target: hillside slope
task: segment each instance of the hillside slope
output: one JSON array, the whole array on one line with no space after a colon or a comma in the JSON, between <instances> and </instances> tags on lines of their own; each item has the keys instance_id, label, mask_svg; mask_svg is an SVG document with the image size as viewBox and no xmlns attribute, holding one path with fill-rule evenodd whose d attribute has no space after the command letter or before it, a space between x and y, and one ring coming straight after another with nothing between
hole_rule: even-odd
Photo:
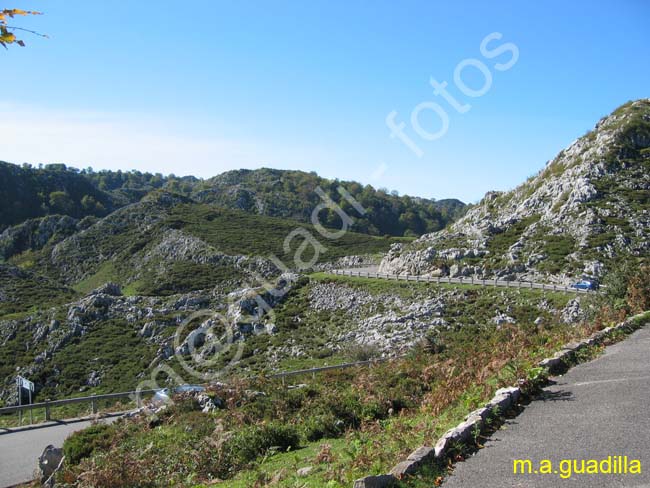
<instances>
[{"instance_id":1,"label":"hillside slope","mask_svg":"<svg viewBox=\"0 0 650 488\"><path fill-rule=\"evenodd\" d=\"M69 170L62 165L51 165L42 169L33 168L29 166L18 166L0 161L0 228L0 232L9 226L19 224L29 219L55 214L63 214L78 218L90 215L105 215L119 206L113 197L107 193L96 188L84 175Z\"/></svg>"},{"instance_id":2,"label":"hillside slope","mask_svg":"<svg viewBox=\"0 0 650 488\"><path fill-rule=\"evenodd\" d=\"M396 195L354 182L343 182L322 178L315 174L298 171L264 169L230 171L206 180L190 176L180 177L130 171L94 171L90 168L79 170L58 163L37 168L29 165L18 166L0 161L0 232L11 226L22 224L31 219L55 216L67 216L78 220L88 216L103 217L120 208L138 202L154 191L162 190L190 197L195 201L260 215L295 219L304 222L311 222L312 212L323 201L316 191L318 187L352 216L355 212L353 206L337 191L340 185L363 205L366 211L366 215L356 215L352 227L353 231L374 235L415 236L441 229L462 215L466 205L455 199L438 201L414 197ZM323 211L318 215L322 224L334 227L340 226L340 217L334 211ZM40 222L31 225L41 226Z\"/></svg>"},{"instance_id":3,"label":"hillside slope","mask_svg":"<svg viewBox=\"0 0 650 488\"><path fill-rule=\"evenodd\" d=\"M303 221L310 221L313 209L323 202L316 190L319 186L329 197L355 219L352 230L373 235L416 235L439 230L462 215L466 205L455 199L438 201L413 197L396 195L351 181L328 180L313 173L262 168L257 170L242 170L230 171L210 179L197 186L192 195L198 201L239 209L262 215L292 218ZM351 204L338 192L339 185L345 188L366 210L366 215L357 215ZM333 212L323 212L318 216L324 224L336 227L340 225L340 218Z\"/></svg>"},{"instance_id":4,"label":"hillside slope","mask_svg":"<svg viewBox=\"0 0 650 488\"><path fill-rule=\"evenodd\" d=\"M523 279L567 282L582 274L599 277L607 266L621 259L646 257L650 248L650 100L643 99L627 103L599 121L595 128L562 151L536 175L512 191L489 193L461 219L442 232L425 235L410 245L393 247L381 264L381 272L484 277L517 277Z\"/></svg>"},{"instance_id":5,"label":"hillside slope","mask_svg":"<svg viewBox=\"0 0 650 488\"><path fill-rule=\"evenodd\" d=\"M174 364L176 351L174 341L180 325L198 312L223 313L233 320L228 325L239 340L266 331L267 325L255 298L258 294L273 307L280 299L260 287L265 280L282 289L297 277L282 275L271 259L271 255L295 269L294 252L306 238L296 238L287 251L285 240L296 228L308 232L323 247L315 257L316 264L326 266L343 257L358 254L380 256L394 243L405 238L389 238L349 232L337 240L324 239L313 226L292 220L265 216L198 203L183 195L157 190L136 203L125 206L102 218L78 220L65 216L50 216L28 221L6 231L0 245L9 254L8 263L0 265L0 401L14 401L16 372L28 377L37 384L37 394L59 397L90 388L104 392L133 388L141 375L161 362ZM301 256L302 261L312 260L312 247L308 246ZM269 333L277 331L270 322Z\"/></svg>"}]
</instances>

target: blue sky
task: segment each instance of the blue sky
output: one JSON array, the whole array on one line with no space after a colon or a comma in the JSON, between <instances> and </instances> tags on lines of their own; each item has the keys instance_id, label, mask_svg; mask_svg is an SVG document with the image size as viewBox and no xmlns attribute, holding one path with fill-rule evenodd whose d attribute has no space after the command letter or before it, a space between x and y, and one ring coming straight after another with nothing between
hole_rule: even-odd
<instances>
[{"instance_id":1,"label":"blue sky","mask_svg":"<svg viewBox=\"0 0 650 488\"><path fill-rule=\"evenodd\" d=\"M16 20L13 24L49 34L49 40L23 34L28 46L0 52L3 79L0 95L0 159L16 163L64 162L77 167L128 169L208 177L233 168L271 167L313 170L326 177L352 179L409 194L437 198L455 197L476 202L487 190L508 190L538 170L556 153L595 124L599 118L627 100L650 96L650 63L646 62L650 39L650 3L643 0L550 2L318 1L148 1L13 0L1 2L0 6L44 11L44 16ZM411 113L421 103L437 104L448 117L448 130L436 140L423 140L412 126ZM512 61L512 49L490 59L481 53L481 41L495 31L503 36L488 43L489 51L514 43L519 54L512 68L500 72L495 65ZM420 146L422 157L415 156L386 126L386 116L394 110L405 134ZM448 92L461 104L472 104L466 113L459 113L430 86L430 78L448 82ZM441 117L428 108L419 113L418 123L431 134L441 129ZM454 70L471 59L460 75L467 91L486 88L481 96L467 97L454 82ZM486 68L492 84L487 84L477 62Z\"/></svg>"}]
</instances>

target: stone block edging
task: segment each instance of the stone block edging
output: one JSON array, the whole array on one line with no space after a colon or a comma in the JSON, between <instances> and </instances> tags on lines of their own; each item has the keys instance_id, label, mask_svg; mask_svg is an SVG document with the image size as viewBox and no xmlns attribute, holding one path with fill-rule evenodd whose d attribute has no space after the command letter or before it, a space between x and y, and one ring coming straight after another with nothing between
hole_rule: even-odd
<instances>
[{"instance_id":1,"label":"stone block edging","mask_svg":"<svg viewBox=\"0 0 650 488\"><path fill-rule=\"evenodd\" d=\"M517 386L498 389L494 396L485 406L474 411L467 415L464 421L446 432L433 446L420 446L403 461L394 466L388 474L369 476L355 480L352 488L388 488L406 476L415 474L424 465L444 461L454 447L466 444L485 429L487 420L491 417L497 417L516 406L522 394L521 388ZM540 367L547 369L550 374L565 370L574 358L577 352L587 347L599 344L617 332L632 332L644 325L640 319L648 312L644 312L629 318L617 325L603 329L594 333L589 337L580 341L567 344L550 358L546 358L539 362Z\"/></svg>"}]
</instances>

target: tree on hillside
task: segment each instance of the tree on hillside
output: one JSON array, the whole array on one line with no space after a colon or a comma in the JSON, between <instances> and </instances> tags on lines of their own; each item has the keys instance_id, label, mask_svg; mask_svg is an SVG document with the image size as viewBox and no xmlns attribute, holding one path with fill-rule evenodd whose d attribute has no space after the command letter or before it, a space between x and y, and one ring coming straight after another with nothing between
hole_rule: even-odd
<instances>
[{"instance_id":1,"label":"tree on hillside","mask_svg":"<svg viewBox=\"0 0 650 488\"><path fill-rule=\"evenodd\" d=\"M40 12L17 9L4 9L0 11L0 44L7 49L7 45L16 43L23 48L25 45L24 41L17 38L14 32L15 30L27 32L42 37L47 37L46 35L27 29L7 24L8 19L12 19L17 16L40 15Z\"/></svg>"},{"instance_id":2,"label":"tree on hillside","mask_svg":"<svg viewBox=\"0 0 650 488\"><path fill-rule=\"evenodd\" d=\"M66 192L60 191L55 191L50 193L49 198L49 207L55 212L63 214L68 214L74 210L74 202Z\"/></svg>"}]
</instances>

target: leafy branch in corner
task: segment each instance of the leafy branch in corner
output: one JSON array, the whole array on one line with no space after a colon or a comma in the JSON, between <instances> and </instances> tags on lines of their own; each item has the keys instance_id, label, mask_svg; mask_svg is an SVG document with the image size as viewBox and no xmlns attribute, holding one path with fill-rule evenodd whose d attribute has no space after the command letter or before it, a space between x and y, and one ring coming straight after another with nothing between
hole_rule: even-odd
<instances>
[{"instance_id":1,"label":"leafy branch in corner","mask_svg":"<svg viewBox=\"0 0 650 488\"><path fill-rule=\"evenodd\" d=\"M31 33L32 34L43 37L48 37L47 35L41 34L35 31L18 27L7 25L7 19L12 19L17 16L37 15L41 15L41 12L31 11L27 11L19 9L4 9L0 11L0 44L7 50L7 45L15 43L24 48L25 44L24 41L17 38L13 31L17 30Z\"/></svg>"}]
</instances>

